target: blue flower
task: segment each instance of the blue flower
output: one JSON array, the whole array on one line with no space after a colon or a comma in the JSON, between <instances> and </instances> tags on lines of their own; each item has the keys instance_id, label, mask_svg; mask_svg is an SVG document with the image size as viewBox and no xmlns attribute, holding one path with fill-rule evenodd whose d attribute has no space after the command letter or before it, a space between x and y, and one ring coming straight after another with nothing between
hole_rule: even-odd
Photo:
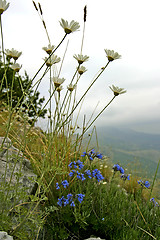
<instances>
[{"instance_id":1,"label":"blue flower","mask_svg":"<svg viewBox=\"0 0 160 240\"><path fill-rule=\"evenodd\" d=\"M92 178L90 170L85 170L84 174L85 173L90 179Z\"/></svg>"},{"instance_id":2,"label":"blue flower","mask_svg":"<svg viewBox=\"0 0 160 240\"><path fill-rule=\"evenodd\" d=\"M103 157L103 155L102 154L97 152L96 155L96 156L98 159L102 159Z\"/></svg>"},{"instance_id":3,"label":"blue flower","mask_svg":"<svg viewBox=\"0 0 160 240\"><path fill-rule=\"evenodd\" d=\"M65 199L64 206L65 206L71 202L72 200L73 195L72 194L68 194L67 197L67 199Z\"/></svg>"},{"instance_id":4,"label":"blue flower","mask_svg":"<svg viewBox=\"0 0 160 240\"><path fill-rule=\"evenodd\" d=\"M98 182L104 179L104 178L98 169L96 169L92 171L92 177L96 178Z\"/></svg>"},{"instance_id":5,"label":"blue flower","mask_svg":"<svg viewBox=\"0 0 160 240\"><path fill-rule=\"evenodd\" d=\"M139 180L138 183L139 184L143 187L149 188L150 187L150 183L147 181L143 182L145 181Z\"/></svg>"},{"instance_id":6,"label":"blue flower","mask_svg":"<svg viewBox=\"0 0 160 240\"><path fill-rule=\"evenodd\" d=\"M76 197L77 197L79 202L81 203L82 202L84 197L85 197L85 194L77 194Z\"/></svg>"},{"instance_id":7,"label":"blue flower","mask_svg":"<svg viewBox=\"0 0 160 240\"><path fill-rule=\"evenodd\" d=\"M139 180L138 183L139 184L143 187L146 186L144 187L149 188L150 186L150 185L149 181L145 181L145 182L141 180Z\"/></svg>"},{"instance_id":8,"label":"blue flower","mask_svg":"<svg viewBox=\"0 0 160 240\"><path fill-rule=\"evenodd\" d=\"M120 173L124 174L124 170L121 166L119 172L120 170Z\"/></svg>"},{"instance_id":9,"label":"blue flower","mask_svg":"<svg viewBox=\"0 0 160 240\"><path fill-rule=\"evenodd\" d=\"M77 160L77 163L80 170L84 167L83 162L82 162L79 160Z\"/></svg>"},{"instance_id":10,"label":"blue flower","mask_svg":"<svg viewBox=\"0 0 160 240\"><path fill-rule=\"evenodd\" d=\"M56 184L56 188L57 190L60 189L58 182Z\"/></svg>"},{"instance_id":11,"label":"blue flower","mask_svg":"<svg viewBox=\"0 0 160 240\"><path fill-rule=\"evenodd\" d=\"M72 168L72 162L67 166L70 168Z\"/></svg>"},{"instance_id":12,"label":"blue flower","mask_svg":"<svg viewBox=\"0 0 160 240\"><path fill-rule=\"evenodd\" d=\"M114 171L120 171L120 166L117 164L116 163L113 167Z\"/></svg>"},{"instance_id":13,"label":"blue flower","mask_svg":"<svg viewBox=\"0 0 160 240\"><path fill-rule=\"evenodd\" d=\"M102 221L104 221L104 218L102 218Z\"/></svg>"},{"instance_id":14,"label":"blue flower","mask_svg":"<svg viewBox=\"0 0 160 240\"><path fill-rule=\"evenodd\" d=\"M119 172L122 174L124 174L124 169L123 168L118 165L120 164L116 164L113 166L114 172L120 171Z\"/></svg>"},{"instance_id":15,"label":"blue flower","mask_svg":"<svg viewBox=\"0 0 160 240\"><path fill-rule=\"evenodd\" d=\"M61 208L64 204L64 207L69 204L71 204L69 205L75 207L75 206L74 202L72 198L73 198L73 195L72 194L68 194L66 199L65 197L64 199L64 196L63 196L60 198L58 198L57 206L58 204Z\"/></svg>"},{"instance_id":16,"label":"blue flower","mask_svg":"<svg viewBox=\"0 0 160 240\"><path fill-rule=\"evenodd\" d=\"M61 184L64 186L65 189L68 185L69 187L69 184L67 180L64 180L64 182L63 180Z\"/></svg>"},{"instance_id":17,"label":"blue flower","mask_svg":"<svg viewBox=\"0 0 160 240\"><path fill-rule=\"evenodd\" d=\"M65 200L66 200L63 195L61 198L58 198L58 201L57 203L61 208L62 206L63 205Z\"/></svg>"},{"instance_id":18,"label":"blue flower","mask_svg":"<svg viewBox=\"0 0 160 240\"><path fill-rule=\"evenodd\" d=\"M75 207L75 204L73 200L70 205L70 206Z\"/></svg>"},{"instance_id":19,"label":"blue flower","mask_svg":"<svg viewBox=\"0 0 160 240\"><path fill-rule=\"evenodd\" d=\"M84 153L80 156L83 157L87 155L89 159L89 160L93 161L96 156L97 158L102 159L103 157L104 156L100 153L99 152L95 153L94 149L93 149L88 152L82 152Z\"/></svg>"},{"instance_id":20,"label":"blue flower","mask_svg":"<svg viewBox=\"0 0 160 240\"><path fill-rule=\"evenodd\" d=\"M88 153L84 152L83 153L81 156L81 157L85 157L87 154Z\"/></svg>"},{"instance_id":21,"label":"blue flower","mask_svg":"<svg viewBox=\"0 0 160 240\"><path fill-rule=\"evenodd\" d=\"M147 189L148 187L149 189L150 185L149 181L145 181L145 182L144 184Z\"/></svg>"},{"instance_id":22,"label":"blue flower","mask_svg":"<svg viewBox=\"0 0 160 240\"><path fill-rule=\"evenodd\" d=\"M84 174L83 174L78 171L76 172L77 174L77 178L83 181L87 178L84 177Z\"/></svg>"},{"instance_id":23,"label":"blue flower","mask_svg":"<svg viewBox=\"0 0 160 240\"><path fill-rule=\"evenodd\" d=\"M76 171L74 170L73 170L68 174L71 178L73 176Z\"/></svg>"},{"instance_id":24,"label":"blue flower","mask_svg":"<svg viewBox=\"0 0 160 240\"><path fill-rule=\"evenodd\" d=\"M124 181L126 180L130 180L130 176L126 174L122 174L121 177Z\"/></svg>"},{"instance_id":25,"label":"blue flower","mask_svg":"<svg viewBox=\"0 0 160 240\"><path fill-rule=\"evenodd\" d=\"M79 160L78 159L75 163L75 161L70 163L68 166L69 168L73 168L72 167L76 169L77 168L81 169L80 170L84 167L83 162L82 162Z\"/></svg>"},{"instance_id":26,"label":"blue flower","mask_svg":"<svg viewBox=\"0 0 160 240\"><path fill-rule=\"evenodd\" d=\"M157 203L154 198L151 198L150 201L151 202L155 203L154 204L154 206L158 206L159 207L158 201Z\"/></svg>"}]
</instances>

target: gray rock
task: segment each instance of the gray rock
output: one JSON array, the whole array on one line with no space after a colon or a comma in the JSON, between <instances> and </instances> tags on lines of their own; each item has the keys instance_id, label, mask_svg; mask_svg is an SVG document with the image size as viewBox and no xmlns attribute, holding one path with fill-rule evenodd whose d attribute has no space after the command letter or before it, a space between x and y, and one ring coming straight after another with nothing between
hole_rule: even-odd
<instances>
[{"instance_id":1,"label":"gray rock","mask_svg":"<svg viewBox=\"0 0 160 240\"><path fill-rule=\"evenodd\" d=\"M20 186L28 188L26 190L29 195L31 193L34 186L34 181L33 183L32 179L36 179L37 177L33 172L32 167L29 160L27 160L23 154L23 153L13 146L11 140L8 138L4 139L4 137L0 137L0 182L4 181L13 185L17 184L17 180L20 185Z\"/></svg>"},{"instance_id":2,"label":"gray rock","mask_svg":"<svg viewBox=\"0 0 160 240\"><path fill-rule=\"evenodd\" d=\"M0 231L0 240L13 240L13 237L8 235L6 232L4 232Z\"/></svg>"}]
</instances>

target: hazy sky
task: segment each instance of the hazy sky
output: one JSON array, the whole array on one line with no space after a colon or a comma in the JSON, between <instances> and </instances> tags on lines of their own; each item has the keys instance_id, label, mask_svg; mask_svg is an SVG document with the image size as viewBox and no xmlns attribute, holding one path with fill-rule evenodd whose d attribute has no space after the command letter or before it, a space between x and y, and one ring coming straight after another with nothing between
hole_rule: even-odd
<instances>
[{"instance_id":1,"label":"hazy sky","mask_svg":"<svg viewBox=\"0 0 160 240\"><path fill-rule=\"evenodd\" d=\"M83 8L87 4L87 18L83 54L90 56L90 60L84 64L88 70L81 78L78 88L78 99L83 93L99 69L107 63L107 59L105 54L104 49L112 49L118 52L123 58L111 62L108 67L95 84L85 99L85 103L82 109L82 113L87 115L88 120L98 101L100 102L96 111L95 116L105 105L112 98L113 94L109 88L112 84L126 89L128 93L118 96L112 104L94 124L98 125L128 126L138 130L149 132L160 133L160 62L159 58L160 54L160 33L159 29L160 19L159 8L160 10L160 0L102 0L98 1L90 0L39 0L42 6L44 17L52 44L57 45L64 35L64 30L60 27L59 20L62 18L69 21L74 20L79 22L81 27L81 31L68 35L69 44L66 56L60 77L67 78L64 87L69 84L70 79L74 73L76 65L76 61L72 55L80 53L83 25ZM2 20L5 45L5 49L14 48L24 53L17 62L23 65L21 73L22 75L26 69L31 78L41 65L46 54L41 48L48 45L48 41L40 19L33 5L32 0L10 0L10 7L2 16ZM40 88L42 95L48 96L49 76L46 75ZM56 53L62 59L67 42L67 39ZM57 64L58 69L61 64ZM36 4L39 2L35 0Z\"/></svg>"}]
</instances>

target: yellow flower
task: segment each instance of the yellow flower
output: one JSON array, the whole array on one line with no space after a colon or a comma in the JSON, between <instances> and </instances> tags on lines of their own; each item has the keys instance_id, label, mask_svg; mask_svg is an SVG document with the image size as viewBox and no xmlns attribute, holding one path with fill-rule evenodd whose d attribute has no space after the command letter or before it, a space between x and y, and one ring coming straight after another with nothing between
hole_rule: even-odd
<instances>
[{"instance_id":1,"label":"yellow flower","mask_svg":"<svg viewBox=\"0 0 160 240\"><path fill-rule=\"evenodd\" d=\"M78 68L78 73L81 75L88 70L83 66L82 66Z\"/></svg>"},{"instance_id":2,"label":"yellow flower","mask_svg":"<svg viewBox=\"0 0 160 240\"><path fill-rule=\"evenodd\" d=\"M111 61L121 58L121 54L120 56L117 52L114 52L114 50L111 50L105 49L105 51L107 55L108 61Z\"/></svg>"},{"instance_id":3,"label":"yellow flower","mask_svg":"<svg viewBox=\"0 0 160 240\"><path fill-rule=\"evenodd\" d=\"M65 80L64 78L53 77L52 79L56 88L60 86Z\"/></svg>"},{"instance_id":4,"label":"yellow flower","mask_svg":"<svg viewBox=\"0 0 160 240\"><path fill-rule=\"evenodd\" d=\"M79 64L83 64L81 63L88 61L89 57L90 56L80 54L76 55L76 53L73 57L77 60Z\"/></svg>"},{"instance_id":5,"label":"yellow flower","mask_svg":"<svg viewBox=\"0 0 160 240\"><path fill-rule=\"evenodd\" d=\"M16 72L20 72L18 71L20 70L22 66L21 67L18 63L14 63L16 64L12 64L10 67Z\"/></svg>"},{"instance_id":6,"label":"yellow flower","mask_svg":"<svg viewBox=\"0 0 160 240\"><path fill-rule=\"evenodd\" d=\"M118 96L120 94L126 93L126 89L125 91L124 88L120 88L113 85L111 85L113 86L109 88L113 91L113 92L115 96Z\"/></svg>"},{"instance_id":7,"label":"yellow flower","mask_svg":"<svg viewBox=\"0 0 160 240\"><path fill-rule=\"evenodd\" d=\"M7 49L4 51L6 51L6 55L10 58L14 58L12 59L16 60L21 56L22 52L19 52L13 48L11 50Z\"/></svg>"},{"instance_id":8,"label":"yellow flower","mask_svg":"<svg viewBox=\"0 0 160 240\"><path fill-rule=\"evenodd\" d=\"M66 21L63 19L61 19L60 24L64 30L66 34L71 34L69 33L77 31L80 27L79 23L74 21L73 19L70 23L69 25L68 21Z\"/></svg>"},{"instance_id":9,"label":"yellow flower","mask_svg":"<svg viewBox=\"0 0 160 240\"><path fill-rule=\"evenodd\" d=\"M46 57L45 56L44 60L46 63L47 67L49 67L56 63L60 62L61 59L58 57L56 56L58 55L52 55L49 59ZM47 59L48 59L48 60L47 61Z\"/></svg>"},{"instance_id":10,"label":"yellow flower","mask_svg":"<svg viewBox=\"0 0 160 240\"><path fill-rule=\"evenodd\" d=\"M10 3L6 3L6 0L0 0L0 16L6 9L7 11L7 7L8 8Z\"/></svg>"},{"instance_id":11,"label":"yellow flower","mask_svg":"<svg viewBox=\"0 0 160 240\"><path fill-rule=\"evenodd\" d=\"M52 50L56 47L54 45L48 44L48 47L45 47L41 48L45 51L46 51L47 54L51 54Z\"/></svg>"}]
</instances>

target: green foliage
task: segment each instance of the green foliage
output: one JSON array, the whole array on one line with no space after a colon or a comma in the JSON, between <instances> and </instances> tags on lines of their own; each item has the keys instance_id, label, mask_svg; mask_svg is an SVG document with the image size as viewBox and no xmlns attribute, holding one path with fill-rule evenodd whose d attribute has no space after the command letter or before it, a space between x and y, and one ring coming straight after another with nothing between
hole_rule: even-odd
<instances>
[{"instance_id":1,"label":"green foliage","mask_svg":"<svg viewBox=\"0 0 160 240\"><path fill-rule=\"evenodd\" d=\"M154 207L152 203L144 200L140 192L138 194L135 201L133 195L128 194L122 189L117 187L116 183L108 184L98 184L96 185L91 182L87 184L83 183L87 189L86 195L84 201L80 204L73 208L69 206L61 207L55 214L51 213L48 217L44 227L46 234L46 239L70 239L74 237L78 239L84 239L89 237L92 235L106 239L122 240L125 239L141 239L150 240L152 234L155 238L159 236L160 226L159 227L160 210L158 207ZM56 232L59 227L60 231Z\"/></svg>"},{"instance_id":2,"label":"green foliage","mask_svg":"<svg viewBox=\"0 0 160 240\"><path fill-rule=\"evenodd\" d=\"M25 76L16 75L14 70L10 67L11 62L8 62L5 66L5 68L1 61L0 64L0 101L6 104L10 107L14 108L18 113L19 109L28 116L30 117L30 123L34 122L37 118L37 116L40 117L44 118L47 111L46 109L42 109L42 104L44 103L45 99L44 97L40 98L40 92L36 91L35 93L32 88L33 82L30 80L28 75L26 71L25 72Z\"/></svg>"},{"instance_id":3,"label":"green foliage","mask_svg":"<svg viewBox=\"0 0 160 240\"><path fill-rule=\"evenodd\" d=\"M41 226L42 220L41 221L42 215L40 211L36 211L38 210L37 206L35 209L36 202L34 202L28 201L29 197L26 191L27 189L24 187L19 185L18 182L14 184L14 187L10 184L3 181L1 181L0 186L0 203L1 201L0 208L0 231L5 231L11 234L14 238L14 239L23 240L31 240L35 239L38 229Z\"/></svg>"}]
</instances>

